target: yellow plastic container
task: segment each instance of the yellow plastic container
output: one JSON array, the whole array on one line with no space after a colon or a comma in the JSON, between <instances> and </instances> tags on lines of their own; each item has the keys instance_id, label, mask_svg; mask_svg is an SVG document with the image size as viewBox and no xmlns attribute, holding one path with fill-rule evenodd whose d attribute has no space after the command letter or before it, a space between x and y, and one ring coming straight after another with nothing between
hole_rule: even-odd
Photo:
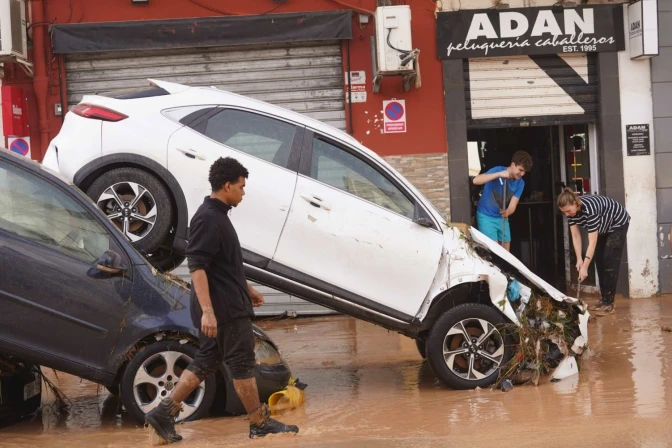
<instances>
[{"instance_id":1,"label":"yellow plastic container","mask_svg":"<svg viewBox=\"0 0 672 448\"><path fill-rule=\"evenodd\" d=\"M296 408L305 401L305 395L304 391L295 386L296 380L297 379L291 378L288 385L284 390L276 392L269 397L268 404L271 412L276 413Z\"/></svg>"}]
</instances>

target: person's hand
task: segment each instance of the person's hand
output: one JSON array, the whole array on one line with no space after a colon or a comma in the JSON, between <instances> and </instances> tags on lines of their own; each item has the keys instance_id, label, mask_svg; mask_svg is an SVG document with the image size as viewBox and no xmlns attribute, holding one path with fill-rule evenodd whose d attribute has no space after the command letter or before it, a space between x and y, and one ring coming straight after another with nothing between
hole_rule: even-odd
<instances>
[{"instance_id":1,"label":"person's hand","mask_svg":"<svg viewBox=\"0 0 672 448\"><path fill-rule=\"evenodd\" d=\"M577 272L580 272L583 265L583 261L580 257L578 260L577 258L576 268Z\"/></svg>"},{"instance_id":2,"label":"person's hand","mask_svg":"<svg viewBox=\"0 0 672 448\"><path fill-rule=\"evenodd\" d=\"M259 307L263 305L264 303L264 299L263 295L253 288L250 292L250 298L252 302L252 306L255 307Z\"/></svg>"},{"instance_id":3,"label":"person's hand","mask_svg":"<svg viewBox=\"0 0 672 448\"><path fill-rule=\"evenodd\" d=\"M579 272L579 282L581 282L587 278L588 276L588 269L587 265L584 264L581 268Z\"/></svg>"},{"instance_id":4,"label":"person's hand","mask_svg":"<svg viewBox=\"0 0 672 448\"><path fill-rule=\"evenodd\" d=\"M507 218L509 217L509 213L508 210L500 210L500 213L503 218Z\"/></svg>"},{"instance_id":5,"label":"person's hand","mask_svg":"<svg viewBox=\"0 0 672 448\"><path fill-rule=\"evenodd\" d=\"M499 177L502 178L508 178L510 177L509 172L508 170L504 170L499 173Z\"/></svg>"},{"instance_id":6,"label":"person's hand","mask_svg":"<svg viewBox=\"0 0 672 448\"><path fill-rule=\"evenodd\" d=\"M215 338L217 334L217 321L212 308L203 310L203 315L201 321L201 329L202 333L211 338Z\"/></svg>"}]
</instances>

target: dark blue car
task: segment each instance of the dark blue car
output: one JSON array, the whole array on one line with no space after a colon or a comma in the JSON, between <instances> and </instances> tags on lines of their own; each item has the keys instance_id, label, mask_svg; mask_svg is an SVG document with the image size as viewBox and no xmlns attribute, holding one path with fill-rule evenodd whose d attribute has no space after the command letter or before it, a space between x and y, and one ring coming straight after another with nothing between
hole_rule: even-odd
<instances>
[{"instance_id":1,"label":"dark blue car","mask_svg":"<svg viewBox=\"0 0 672 448\"><path fill-rule=\"evenodd\" d=\"M183 370L197 351L197 334L189 314L189 285L157 272L86 195L37 163L0 148L0 360L14 360L53 368L106 386L110 392L120 395L122 403L133 419L143 423L145 414L171 393ZM233 413L245 412L233 389L226 367L222 365L220 372L206 379L186 401L180 418L194 420L204 416L216 400L221 408ZM257 364L256 375L262 401L287 385L291 373L271 339L255 325ZM19 397L36 396L27 382L26 394Z\"/></svg>"}]
</instances>

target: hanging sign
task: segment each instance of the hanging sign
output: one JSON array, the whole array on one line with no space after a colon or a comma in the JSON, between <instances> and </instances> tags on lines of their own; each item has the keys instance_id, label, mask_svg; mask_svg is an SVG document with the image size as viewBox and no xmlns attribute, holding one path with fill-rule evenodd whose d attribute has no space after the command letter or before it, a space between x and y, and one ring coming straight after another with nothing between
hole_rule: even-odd
<instances>
[{"instance_id":1,"label":"hanging sign","mask_svg":"<svg viewBox=\"0 0 672 448\"><path fill-rule=\"evenodd\" d=\"M628 5L628 26L630 53L630 59L645 59L657 56L659 52L658 15L658 7L657 0L640 0L636 2Z\"/></svg>"},{"instance_id":2,"label":"hanging sign","mask_svg":"<svg viewBox=\"0 0 672 448\"><path fill-rule=\"evenodd\" d=\"M438 59L456 59L519 55L530 55L618 51L625 50L623 12L622 4L571 7L516 8L501 10L494 9L482 10L465 10L439 13L436 19Z\"/></svg>"}]
</instances>

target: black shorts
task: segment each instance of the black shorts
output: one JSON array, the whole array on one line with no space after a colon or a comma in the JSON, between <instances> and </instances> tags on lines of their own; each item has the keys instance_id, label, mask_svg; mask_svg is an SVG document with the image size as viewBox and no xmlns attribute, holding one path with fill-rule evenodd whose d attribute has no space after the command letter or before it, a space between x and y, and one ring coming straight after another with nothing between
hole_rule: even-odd
<instances>
[{"instance_id":1,"label":"black shorts","mask_svg":"<svg viewBox=\"0 0 672 448\"><path fill-rule=\"evenodd\" d=\"M233 379L248 379L253 377L253 371L256 364L255 353L255 339L251 319L242 317L218 326L216 338L208 338L199 329L199 338L200 346L199 351L194 359L186 368L202 380L219 369L221 363L225 362L231 371Z\"/></svg>"}]
</instances>

